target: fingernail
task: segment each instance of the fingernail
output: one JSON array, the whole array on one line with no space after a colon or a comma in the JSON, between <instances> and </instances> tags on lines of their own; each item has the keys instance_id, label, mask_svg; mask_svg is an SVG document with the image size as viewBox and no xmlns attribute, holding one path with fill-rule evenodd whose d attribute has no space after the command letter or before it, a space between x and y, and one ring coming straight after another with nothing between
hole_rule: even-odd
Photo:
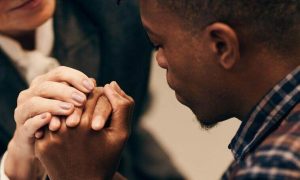
<instances>
[{"instance_id":1,"label":"fingernail","mask_svg":"<svg viewBox=\"0 0 300 180\"><path fill-rule=\"evenodd\" d=\"M62 103L61 102L60 107L65 110L70 110L72 108L72 104L66 103Z\"/></svg>"},{"instance_id":2,"label":"fingernail","mask_svg":"<svg viewBox=\"0 0 300 180\"><path fill-rule=\"evenodd\" d=\"M91 81L87 80L84 80L83 82L83 86L88 90L90 91L93 90L94 86L94 85Z\"/></svg>"},{"instance_id":3,"label":"fingernail","mask_svg":"<svg viewBox=\"0 0 300 180\"><path fill-rule=\"evenodd\" d=\"M36 139L40 139L43 135L43 134L42 130L41 132L37 132L35 133L35 137Z\"/></svg>"},{"instance_id":4,"label":"fingernail","mask_svg":"<svg viewBox=\"0 0 300 180\"><path fill-rule=\"evenodd\" d=\"M95 130L101 130L102 129L104 125L103 124L104 121L103 120L101 117L95 117L93 120L92 124L92 128Z\"/></svg>"},{"instance_id":5,"label":"fingernail","mask_svg":"<svg viewBox=\"0 0 300 180\"><path fill-rule=\"evenodd\" d=\"M45 113L41 115L41 119L45 119L47 117L47 113Z\"/></svg>"},{"instance_id":6,"label":"fingernail","mask_svg":"<svg viewBox=\"0 0 300 180\"><path fill-rule=\"evenodd\" d=\"M80 118L79 115L75 114L73 114L67 118L66 123L68 127L73 127L77 126L80 122Z\"/></svg>"},{"instance_id":7,"label":"fingernail","mask_svg":"<svg viewBox=\"0 0 300 180\"><path fill-rule=\"evenodd\" d=\"M52 131L56 131L59 127L60 126L60 122L58 121L54 121L54 123L52 125Z\"/></svg>"},{"instance_id":8,"label":"fingernail","mask_svg":"<svg viewBox=\"0 0 300 180\"><path fill-rule=\"evenodd\" d=\"M86 98L82 95L77 93L73 93L72 95L72 99L77 102L81 104L84 103L85 99Z\"/></svg>"}]
</instances>

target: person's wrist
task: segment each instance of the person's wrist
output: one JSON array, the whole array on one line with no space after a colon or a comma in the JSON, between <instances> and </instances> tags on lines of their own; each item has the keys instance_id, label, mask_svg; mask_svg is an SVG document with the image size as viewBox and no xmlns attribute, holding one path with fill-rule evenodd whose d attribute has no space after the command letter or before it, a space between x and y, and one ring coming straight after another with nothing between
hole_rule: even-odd
<instances>
[{"instance_id":1,"label":"person's wrist","mask_svg":"<svg viewBox=\"0 0 300 180\"><path fill-rule=\"evenodd\" d=\"M37 161L33 153L28 152L28 147L25 145L20 145L18 140L14 137L10 142L7 149L7 153L6 158L4 162L4 171L6 176L10 179L22 179L26 178L27 179L35 176L39 176L34 172L42 172L44 171L42 167Z\"/></svg>"},{"instance_id":2,"label":"person's wrist","mask_svg":"<svg viewBox=\"0 0 300 180\"><path fill-rule=\"evenodd\" d=\"M30 160L34 160L35 158L33 144L28 144L30 143L28 139L26 139L16 131L11 141L9 142L8 147L8 152L11 152L17 159Z\"/></svg>"}]
</instances>

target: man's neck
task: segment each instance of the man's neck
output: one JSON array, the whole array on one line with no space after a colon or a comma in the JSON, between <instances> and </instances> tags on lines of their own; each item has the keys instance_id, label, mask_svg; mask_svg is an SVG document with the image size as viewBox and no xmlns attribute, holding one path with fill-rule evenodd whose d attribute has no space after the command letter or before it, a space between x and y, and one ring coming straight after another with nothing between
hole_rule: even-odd
<instances>
[{"instance_id":1,"label":"man's neck","mask_svg":"<svg viewBox=\"0 0 300 180\"><path fill-rule=\"evenodd\" d=\"M264 56L260 58L256 57L256 60L249 64L247 72L241 74L240 82L241 82L239 94L240 98L240 104L241 104L238 115L239 115L238 119L245 119L253 107L278 83L297 67L300 63L292 63L295 62L291 59L277 59L276 57L272 57L264 54Z\"/></svg>"}]
</instances>

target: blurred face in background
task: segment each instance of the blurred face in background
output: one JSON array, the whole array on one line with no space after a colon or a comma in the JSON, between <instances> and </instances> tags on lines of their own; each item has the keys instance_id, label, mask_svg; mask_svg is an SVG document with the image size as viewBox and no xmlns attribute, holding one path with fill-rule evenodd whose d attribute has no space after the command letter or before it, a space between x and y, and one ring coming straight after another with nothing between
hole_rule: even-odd
<instances>
[{"instance_id":1,"label":"blurred face in background","mask_svg":"<svg viewBox=\"0 0 300 180\"><path fill-rule=\"evenodd\" d=\"M51 18L54 12L55 8L55 4L56 0L0 0L0 33L13 36L21 34L25 32L35 30L39 26L45 22L50 18Z\"/></svg>"}]
</instances>

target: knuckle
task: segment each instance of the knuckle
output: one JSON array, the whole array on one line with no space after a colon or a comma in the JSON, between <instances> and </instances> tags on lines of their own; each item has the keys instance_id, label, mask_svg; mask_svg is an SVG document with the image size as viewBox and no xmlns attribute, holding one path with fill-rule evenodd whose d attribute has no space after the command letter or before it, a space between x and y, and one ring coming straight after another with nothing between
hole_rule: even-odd
<instances>
[{"instance_id":1,"label":"knuckle","mask_svg":"<svg viewBox=\"0 0 300 180\"><path fill-rule=\"evenodd\" d=\"M25 105L27 106L25 107L30 107L31 109L35 109L36 102L38 98L37 97L33 97L29 99Z\"/></svg>"},{"instance_id":2,"label":"knuckle","mask_svg":"<svg viewBox=\"0 0 300 180\"><path fill-rule=\"evenodd\" d=\"M59 147L64 145L64 138L63 138L65 134L66 136L67 131L66 127L65 130L60 129L58 133L59 136L54 136L56 137L51 138L51 140L49 140L49 147L54 148Z\"/></svg>"},{"instance_id":3,"label":"knuckle","mask_svg":"<svg viewBox=\"0 0 300 180\"><path fill-rule=\"evenodd\" d=\"M102 90L103 91L101 87L96 87L95 89L94 87L93 93L98 94L102 94Z\"/></svg>"},{"instance_id":4,"label":"knuckle","mask_svg":"<svg viewBox=\"0 0 300 180\"><path fill-rule=\"evenodd\" d=\"M72 72L70 72L71 68L64 66L60 66L56 68L55 68L52 73L53 76L54 74L54 77L59 78L64 77L64 76L66 73L68 74Z\"/></svg>"},{"instance_id":5,"label":"knuckle","mask_svg":"<svg viewBox=\"0 0 300 180\"><path fill-rule=\"evenodd\" d=\"M30 133L30 127L28 125L24 124L22 129L23 129L24 134L29 135Z\"/></svg>"},{"instance_id":6,"label":"knuckle","mask_svg":"<svg viewBox=\"0 0 300 180\"><path fill-rule=\"evenodd\" d=\"M16 123L18 124L20 122L19 115L20 110L22 107L23 106L18 106L14 111L14 118Z\"/></svg>"},{"instance_id":7,"label":"knuckle","mask_svg":"<svg viewBox=\"0 0 300 180\"><path fill-rule=\"evenodd\" d=\"M47 151L51 148L49 148L49 143L47 143L47 140L38 140L35 145L36 155L39 159L42 158L46 153L47 155Z\"/></svg>"},{"instance_id":8,"label":"knuckle","mask_svg":"<svg viewBox=\"0 0 300 180\"><path fill-rule=\"evenodd\" d=\"M35 77L32 82L30 86L33 86L40 83L42 80L44 75L39 75Z\"/></svg>"},{"instance_id":9,"label":"knuckle","mask_svg":"<svg viewBox=\"0 0 300 180\"><path fill-rule=\"evenodd\" d=\"M28 93L28 90L25 90L20 92L18 97L17 100L17 105L21 104L24 100Z\"/></svg>"},{"instance_id":10,"label":"knuckle","mask_svg":"<svg viewBox=\"0 0 300 180\"><path fill-rule=\"evenodd\" d=\"M129 96L128 95L129 102L131 106L134 106L135 104L135 102L133 98Z\"/></svg>"},{"instance_id":11,"label":"knuckle","mask_svg":"<svg viewBox=\"0 0 300 180\"><path fill-rule=\"evenodd\" d=\"M126 142L130 136L130 133L128 131L122 130L124 131L120 131L118 135L118 141L122 142Z\"/></svg>"},{"instance_id":12,"label":"knuckle","mask_svg":"<svg viewBox=\"0 0 300 180\"><path fill-rule=\"evenodd\" d=\"M123 99L121 100L119 100L117 104L117 107L121 109L125 109L129 108L132 104L131 102Z\"/></svg>"},{"instance_id":13,"label":"knuckle","mask_svg":"<svg viewBox=\"0 0 300 180\"><path fill-rule=\"evenodd\" d=\"M35 115L38 111L37 110L37 97L33 97L31 98L25 103L24 104L22 107L21 111L19 112L25 113L26 110L28 112L28 116L29 118L34 116L34 113Z\"/></svg>"},{"instance_id":14,"label":"knuckle","mask_svg":"<svg viewBox=\"0 0 300 180\"><path fill-rule=\"evenodd\" d=\"M103 92L102 94L101 90L95 88L92 92L91 95L92 93L92 98L96 98L97 102L97 105L99 103L103 103L103 96L102 98L103 94L102 96Z\"/></svg>"},{"instance_id":15,"label":"knuckle","mask_svg":"<svg viewBox=\"0 0 300 180\"><path fill-rule=\"evenodd\" d=\"M55 79L60 80L58 79L62 79L63 75L64 75L63 70L62 71L60 67L59 66L60 69L56 69L52 71L49 75Z\"/></svg>"},{"instance_id":16,"label":"knuckle","mask_svg":"<svg viewBox=\"0 0 300 180\"><path fill-rule=\"evenodd\" d=\"M90 78L90 79L94 84L96 87L97 83L97 82L95 78ZM100 86L99 88L101 88Z\"/></svg>"},{"instance_id":17,"label":"knuckle","mask_svg":"<svg viewBox=\"0 0 300 180\"><path fill-rule=\"evenodd\" d=\"M52 80L53 78L57 80L62 79L63 76L64 78L64 74L69 72L68 71L69 68L65 66L60 66L47 73L49 77L51 77Z\"/></svg>"},{"instance_id":18,"label":"knuckle","mask_svg":"<svg viewBox=\"0 0 300 180\"><path fill-rule=\"evenodd\" d=\"M56 68L52 71L56 72L59 72L68 70L68 67L64 66L60 66Z\"/></svg>"},{"instance_id":19,"label":"knuckle","mask_svg":"<svg viewBox=\"0 0 300 180\"><path fill-rule=\"evenodd\" d=\"M119 107L123 107L127 105L127 102L123 99L120 99L116 100L116 106Z\"/></svg>"},{"instance_id":20,"label":"knuckle","mask_svg":"<svg viewBox=\"0 0 300 180\"><path fill-rule=\"evenodd\" d=\"M52 138L49 137L36 141L35 146L36 154L38 158L40 158L50 153L55 149L58 147L63 145L63 142L58 138ZM49 133L51 132L46 132ZM52 135L47 135L50 136Z\"/></svg>"},{"instance_id":21,"label":"knuckle","mask_svg":"<svg viewBox=\"0 0 300 180\"><path fill-rule=\"evenodd\" d=\"M35 88L35 92L36 90L35 94L36 94L43 97L46 96L47 96L48 92L50 88L50 87L49 83L43 82L45 83L43 83Z\"/></svg>"},{"instance_id":22,"label":"knuckle","mask_svg":"<svg viewBox=\"0 0 300 180\"><path fill-rule=\"evenodd\" d=\"M14 111L14 116L15 120L17 117L16 117L19 111L20 107L21 106L17 106Z\"/></svg>"}]
</instances>

